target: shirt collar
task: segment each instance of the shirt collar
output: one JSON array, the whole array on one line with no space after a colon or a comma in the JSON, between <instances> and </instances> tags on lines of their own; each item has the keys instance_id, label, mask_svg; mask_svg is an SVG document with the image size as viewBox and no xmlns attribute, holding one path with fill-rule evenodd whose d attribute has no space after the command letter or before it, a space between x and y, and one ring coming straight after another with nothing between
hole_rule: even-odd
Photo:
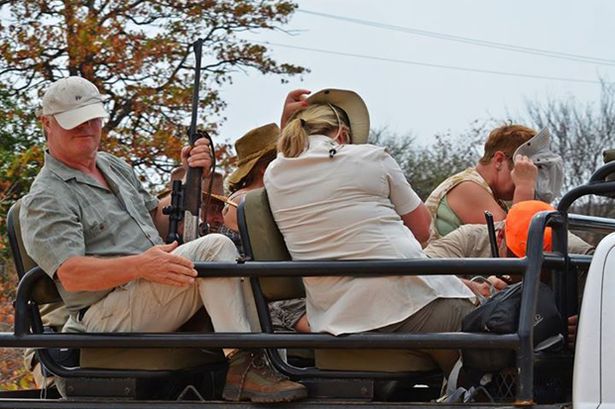
<instances>
[{"instance_id":1,"label":"shirt collar","mask_svg":"<svg viewBox=\"0 0 615 409\"><path fill-rule=\"evenodd\" d=\"M94 180L94 179L88 176L81 171L70 167L65 164L51 155L47 150L45 153L45 165L51 172L55 174L59 177L65 182L74 179L79 182L88 184L100 187ZM97 164L100 169L100 157L97 153Z\"/></svg>"},{"instance_id":2,"label":"shirt collar","mask_svg":"<svg viewBox=\"0 0 615 409\"><path fill-rule=\"evenodd\" d=\"M332 139L327 136L319 134L315 134L313 135L309 135L309 138L310 142L323 142L328 143L333 145L337 143Z\"/></svg>"}]
</instances>

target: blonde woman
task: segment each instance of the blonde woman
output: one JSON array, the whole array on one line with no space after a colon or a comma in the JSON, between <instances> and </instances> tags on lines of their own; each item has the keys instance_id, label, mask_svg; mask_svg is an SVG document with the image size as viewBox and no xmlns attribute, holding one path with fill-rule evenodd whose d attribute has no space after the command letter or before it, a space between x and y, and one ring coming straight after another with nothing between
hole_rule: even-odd
<instances>
[{"instance_id":1,"label":"blonde woman","mask_svg":"<svg viewBox=\"0 0 615 409\"><path fill-rule=\"evenodd\" d=\"M369 116L364 101L353 91L326 89L302 101L302 91L289 94L283 116L284 128L278 142L278 156L266 169L264 180L273 215L294 260L334 259L339 260L425 258L419 241L427 240L431 218L425 206L410 186L397 163L383 148L366 144L369 131ZM463 316L473 308L473 294L458 278L451 276L385 276L369 278L341 277L304 277L307 297L307 315L313 332L327 332L335 335L368 331L446 332L459 330ZM428 370L438 366L447 374L458 357L457 351L409 351L410 356L416 356L416 370ZM289 115L288 103L306 107Z\"/></svg>"}]
</instances>

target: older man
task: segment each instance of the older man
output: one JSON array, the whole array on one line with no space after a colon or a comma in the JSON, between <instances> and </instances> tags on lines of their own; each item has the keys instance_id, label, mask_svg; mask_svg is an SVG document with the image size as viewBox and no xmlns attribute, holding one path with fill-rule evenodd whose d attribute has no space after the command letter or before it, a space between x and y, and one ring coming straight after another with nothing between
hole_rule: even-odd
<instances>
[{"instance_id":1,"label":"older man","mask_svg":"<svg viewBox=\"0 0 615 409\"><path fill-rule=\"evenodd\" d=\"M251 331L243 302L241 282L238 278L196 278L193 260L234 260L237 255L234 244L224 236L212 234L180 246L176 243L164 244L160 236L169 228L161 209L169 202L168 198L160 202L145 191L130 166L118 158L98 150L101 137L102 120L106 116L101 97L95 85L81 77L69 77L54 82L43 96L41 120L48 146L44 166L24 199L20 215L27 252L55 282L70 314L83 325L88 332L173 332L204 305L211 317L214 329L221 332L247 332ZM283 379L267 365L261 351L224 350L231 361L223 394L225 399L274 402L295 400L306 396L306 390L302 385ZM202 167L206 172L210 167L211 154L207 141L199 140L193 148L185 147L182 151L183 166Z\"/></svg>"}]
</instances>

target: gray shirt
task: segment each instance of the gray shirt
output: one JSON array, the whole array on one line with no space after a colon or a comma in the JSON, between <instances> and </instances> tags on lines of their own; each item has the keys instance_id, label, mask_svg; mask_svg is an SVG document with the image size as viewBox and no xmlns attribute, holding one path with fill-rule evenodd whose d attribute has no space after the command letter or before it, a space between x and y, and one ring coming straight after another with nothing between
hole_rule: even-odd
<instances>
[{"instance_id":1,"label":"gray shirt","mask_svg":"<svg viewBox=\"0 0 615 409\"><path fill-rule=\"evenodd\" d=\"M22 200L20 216L24 244L28 255L54 280L69 311L75 312L100 300L111 290L69 292L64 289L55 274L60 265L70 258L76 256L114 257L141 253L151 247L163 243L149 212L157 207L157 199L145 191L129 164L107 153L98 152L96 162L98 168L104 176L111 190L102 186L93 178L78 170L69 167L46 153L44 166L36 178L28 194Z\"/></svg>"}]
</instances>

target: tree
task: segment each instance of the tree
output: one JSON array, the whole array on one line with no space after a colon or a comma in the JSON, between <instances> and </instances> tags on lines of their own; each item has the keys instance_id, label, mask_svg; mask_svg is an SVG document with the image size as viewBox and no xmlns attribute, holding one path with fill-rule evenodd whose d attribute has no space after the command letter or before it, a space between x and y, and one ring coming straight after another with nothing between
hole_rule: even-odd
<instances>
[{"instance_id":1,"label":"tree","mask_svg":"<svg viewBox=\"0 0 615 409\"><path fill-rule=\"evenodd\" d=\"M6 222L6 214L12 203L29 189L30 182L42 163L42 151L36 142L39 132L34 125L33 113L24 110L9 97L7 91L0 88L0 331L11 331L13 323L13 314L12 301L15 297L15 291L17 283L17 274L10 267L8 257ZM0 350L0 354L3 358L0 364L0 390L19 387L23 388L32 387L32 378L25 375L26 371L23 365L23 357L20 350Z\"/></svg>"},{"instance_id":2,"label":"tree","mask_svg":"<svg viewBox=\"0 0 615 409\"><path fill-rule=\"evenodd\" d=\"M42 149L38 142L40 131L36 126L33 113L20 107L9 95L7 90L0 88L0 274L3 270L2 263L7 253L6 232L6 214L10 206L29 189L32 180L42 166L43 158Z\"/></svg>"},{"instance_id":3,"label":"tree","mask_svg":"<svg viewBox=\"0 0 615 409\"><path fill-rule=\"evenodd\" d=\"M606 149L615 147L615 85L603 81L601 87L601 99L596 103L580 103L572 97L562 100L549 99L545 102L527 101L527 115L535 128L540 129L544 127L548 128L552 136L552 148L565 159L565 179L562 193L587 182L592 173L602 164L602 152ZM577 202L573 210L580 213L613 217L615 213L609 199L588 197Z\"/></svg>"},{"instance_id":4,"label":"tree","mask_svg":"<svg viewBox=\"0 0 615 409\"><path fill-rule=\"evenodd\" d=\"M417 145L415 137L409 136L401 137L387 133L386 129L373 130L370 136L370 143L385 146L387 150L400 166L411 186L421 199L425 200L434 189L445 179L451 175L475 164L478 157L478 142L483 143L479 138L483 137L484 125L474 123L472 128L454 138L450 133L436 134L432 143L428 145Z\"/></svg>"},{"instance_id":5,"label":"tree","mask_svg":"<svg viewBox=\"0 0 615 409\"><path fill-rule=\"evenodd\" d=\"M241 32L278 29L285 23L297 6L289 0L200 0L2 0L0 4L3 17L0 26L0 81L13 97L32 108L43 87L56 79L70 75L80 75L91 81L108 97L107 106L110 116L104 127L103 149L126 158L143 173L145 168L154 169L162 175L174 166L186 132L181 125L187 122L192 94L193 62L190 45L197 37L204 38L200 125L214 133L225 104L218 92L220 87L231 82L234 72L251 68L264 73L291 75L305 72L304 68L276 62L267 55L267 48L240 38Z\"/></svg>"}]
</instances>

